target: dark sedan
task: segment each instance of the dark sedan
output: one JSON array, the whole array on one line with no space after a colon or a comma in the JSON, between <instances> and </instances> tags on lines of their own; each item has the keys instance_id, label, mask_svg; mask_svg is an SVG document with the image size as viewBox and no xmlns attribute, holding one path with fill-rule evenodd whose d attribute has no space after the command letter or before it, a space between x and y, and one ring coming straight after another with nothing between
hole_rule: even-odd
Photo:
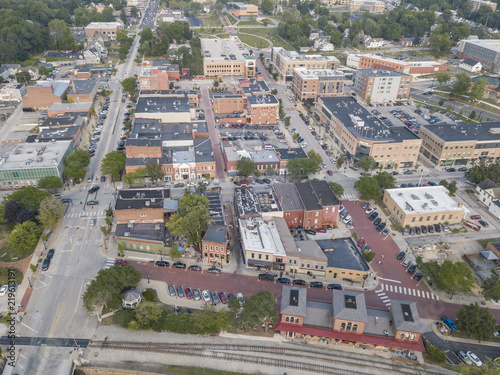
<instances>
[{"instance_id":1,"label":"dark sedan","mask_svg":"<svg viewBox=\"0 0 500 375\"><path fill-rule=\"evenodd\" d=\"M284 277L281 277L277 279L277 283L286 284L290 284L291 282L292 281L288 278Z\"/></svg>"},{"instance_id":2,"label":"dark sedan","mask_svg":"<svg viewBox=\"0 0 500 375\"><path fill-rule=\"evenodd\" d=\"M306 282L304 280L300 279L295 279L297 280L293 280L292 284L295 285L301 286L305 286L306 284Z\"/></svg>"},{"instance_id":3,"label":"dark sedan","mask_svg":"<svg viewBox=\"0 0 500 375\"><path fill-rule=\"evenodd\" d=\"M167 267L169 266L169 262L167 261L156 261L155 264L155 266L163 267Z\"/></svg>"},{"instance_id":4,"label":"dark sedan","mask_svg":"<svg viewBox=\"0 0 500 375\"><path fill-rule=\"evenodd\" d=\"M173 264L172 267L175 268L185 269L186 268L186 264L185 264L181 262L177 262Z\"/></svg>"},{"instance_id":5,"label":"dark sedan","mask_svg":"<svg viewBox=\"0 0 500 375\"><path fill-rule=\"evenodd\" d=\"M310 287L313 288L323 288L323 284L322 282L312 281L314 282L310 282Z\"/></svg>"}]
</instances>

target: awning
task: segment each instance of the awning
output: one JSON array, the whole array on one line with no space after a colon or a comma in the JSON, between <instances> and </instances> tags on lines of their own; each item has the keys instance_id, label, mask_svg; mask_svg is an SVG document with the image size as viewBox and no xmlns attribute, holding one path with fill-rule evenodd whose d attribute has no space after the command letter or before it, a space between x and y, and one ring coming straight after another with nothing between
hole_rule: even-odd
<instances>
[{"instance_id":1,"label":"awning","mask_svg":"<svg viewBox=\"0 0 500 375\"><path fill-rule=\"evenodd\" d=\"M480 253L482 254L485 259L490 260L498 260L498 257L491 251L481 251Z\"/></svg>"},{"instance_id":2,"label":"awning","mask_svg":"<svg viewBox=\"0 0 500 375\"><path fill-rule=\"evenodd\" d=\"M273 263L271 262L259 260L253 259L249 259L247 260L249 265L263 266L267 267L271 267Z\"/></svg>"}]
</instances>

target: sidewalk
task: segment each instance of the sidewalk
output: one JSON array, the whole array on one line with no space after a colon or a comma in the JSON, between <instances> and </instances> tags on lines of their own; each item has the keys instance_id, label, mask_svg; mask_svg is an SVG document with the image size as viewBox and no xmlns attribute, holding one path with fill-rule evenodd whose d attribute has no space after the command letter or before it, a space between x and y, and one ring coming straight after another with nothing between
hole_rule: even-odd
<instances>
[{"instance_id":1,"label":"sidewalk","mask_svg":"<svg viewBox=\"0 0 500 375\"><path fill-rule=\"evenodd\" d=\"M432 323L431 327L434 333L441 339L445 341L461 342L462 343L479 345L486 346L495 347L499 347L500 349L500 343L492 342L483 342L471 339L462 338L450 336L446 336L442 334L441 333L437 327L436 323Z\"/></svg>"}]
</instances>

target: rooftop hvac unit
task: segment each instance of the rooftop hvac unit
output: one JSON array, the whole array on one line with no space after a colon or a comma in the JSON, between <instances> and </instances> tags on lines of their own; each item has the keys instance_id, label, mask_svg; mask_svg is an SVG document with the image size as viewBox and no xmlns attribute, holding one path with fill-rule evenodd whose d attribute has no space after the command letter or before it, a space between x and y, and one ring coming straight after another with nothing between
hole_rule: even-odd
<instances>
[{"instance_id":1,"label":"rooftop hvac unit","mask_svg":"<svg viewBox=\"0 0 500 375\"><path fill-rule=\"evenodd\" d=\"M131 233L129 232L124 232L124 236L126 237L130 237Z\"/></svg>"}]
</instances>

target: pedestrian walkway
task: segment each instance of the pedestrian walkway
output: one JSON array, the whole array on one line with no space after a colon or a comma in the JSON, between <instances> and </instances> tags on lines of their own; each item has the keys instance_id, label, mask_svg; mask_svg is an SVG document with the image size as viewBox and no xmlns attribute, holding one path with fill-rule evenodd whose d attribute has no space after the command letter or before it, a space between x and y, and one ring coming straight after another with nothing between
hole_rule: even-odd
<instances>
[{"instance_id":1,"label":"pedestrian walkway","mask_svg":"<svg viewBox=\"0 0 500 375\"><path fill-rule=\"evenodd\" d=\"M354 200L358 199L356 195L354 194L345 194L341 196L341 200Z\"/></svg>"},{"instance_id":2,"label":"pedestrian walkway","mask_svg":"<svg viewBox=\"0 0 500 375\"><path fill-rule=\"evenodd\" d=\"M100 211L88 211L73 213L68 213L64 215L64 218L76 218L83 217L102 218L106 217L104 209Z\"/></svg>"},{"instance_id":3,"label":"pedestrian walkway","mask_svg":"<svg viewBox=\"0 0 500 375\"><path fill-rule=\"evenodd\" d=\"M386 306L390 306L390 299L387 295L386 292L402 294L419 298L428 299L438 301L439 297L431 292L419 290L419 289L410 288L397 285L379 283L380 289L375 291L376 294L382 301Z\"/></svg>"}]
</instances>

